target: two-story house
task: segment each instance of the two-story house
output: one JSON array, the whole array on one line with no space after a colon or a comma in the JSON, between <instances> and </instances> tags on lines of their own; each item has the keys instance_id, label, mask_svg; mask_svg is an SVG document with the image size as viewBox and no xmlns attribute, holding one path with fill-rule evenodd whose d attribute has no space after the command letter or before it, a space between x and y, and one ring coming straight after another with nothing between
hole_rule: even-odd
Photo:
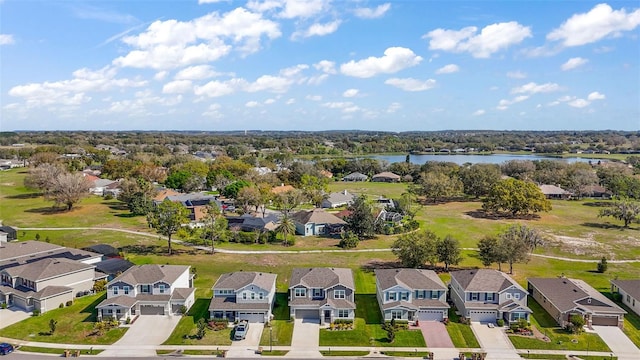
<instances>
[{"instance_id":1,"label":"two-story house","mask_svg":"<svg viewBox=\"0 0 640 360\"><path fill-rule=\"evenodd\" d=\"M276 274L257 272L235 272L222 274L213 286L213 295L209 307L209 316L213 319L228 319L229 321L242 320L247 320L250 322L258 322L262 323L267 322L271 319L276 289Z\"/></svg>"},{"instance_id":2,"label":"two-story house","mask_svg":"<svg viewBox=\"0 0 640 360\"><path fill-rule=\"evenodd\" d=\"M394 319L412 321L434 320L441 321L448 317L449 306L446 301L447 287L433 270L418 269L375 269L377 298L384 320L390 320Z\"/></svg>"},{"instance_id":3,"label":"two-story house","mask_svg":"<svg viewBox=\"0 0 640 360\"><path fill-rule=\"evenodd\" d=\"M6 303L10 306L16 306L27 311L38 310L42 313L57 308L62 304L72 301L76 296L88 294L93 287L96 274L94 265L87 264L63 258L46 258L14 266L9 266L0 270L0 302Z\"/></svg>"},{"instance_id":4,"label":"two-story house","mask_svg":"<svg viewBox=\"0 0 640 360\"><path fill-rule=\"evenodd\" d=\"M502 319L507 323L513 323L521 319L528 320L532 312L526 305L527 291L510 277L504 273L493 269L472 269L451 272L450 293L450 298L460 313L471 321L494 322L498 319Z\"/></svg>"},{"instance_id":5,"label":"two-story house","mask_svg":"<svg viewBox=\"0 0 640 360\"><path fill-rule=\"evenodd\" d=\"M178 314L183 305L188 309L193 305L195 289L193 285L193 276L190 272L190 266L174 265L161 265L149 264L145 265L133 266L107 284L107 298L96 307L99 319L113 317L123 321L139 315L171 315Z\"/></svg>"},{"instance_id":6,"label":"two-story house","mask_svg":"<svg viewBox=\"0 0 640 360\"><path fill-rule=\"evenodd\" d=\"M289 296L290 316L294 318L320 322L320 324L328 324L337 319L354 319L356 306L354 301L355 285L351 269L345 268L294 268L290 279Z\"/></svg>"}]
</instances>

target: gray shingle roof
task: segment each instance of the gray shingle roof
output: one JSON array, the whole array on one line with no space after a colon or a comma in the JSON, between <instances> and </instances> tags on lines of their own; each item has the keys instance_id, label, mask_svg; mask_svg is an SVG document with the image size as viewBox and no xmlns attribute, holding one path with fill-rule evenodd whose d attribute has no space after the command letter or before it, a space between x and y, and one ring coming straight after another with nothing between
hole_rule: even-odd
<instances>
[{"instance_id":1,"label":"gray shingle roof","mask_svg":"<svg viewBox=\"0 0 640 360\"><path fill-rule=\"evenodd\" d=\"M190 266L176 265L167 265L147 264L145 265L140 265L132 267L110 282L113 283L120 281L133 285L142 284L152 284L161 281L171 284L182 274L186 271L189 271Z\"/></svg>"},{"instance_id":2,"label":"gray shingle roof","mask_svg":"<svg viewBox=\"0 0 640 360\"><path fill-rule=\"evenodd\" d=\"M399 285L410 290L447 290L446 286L434 271L421 269L376 269L375 274L382 291L393 287Z\"/></svg>"},{"instance_id":3,"label":"gray shingle roof","mask_svg":"<svg viewBox=\"0 0 640 360\"><path fill-rule=\"evenodd\" d=\"M316 208L308 212L304 210L294 213L296 214L291 215L295 222L302 224L312 223L317 224L346 224L345 221L332 214L328 213L322 209Z\"/></svg>"},{"instance_id":4,"label":"gray shingle roof","mask_svg":"<svg viewBox=\"0 0 640 360\"><path fill-rule=\"evenodd\" d=\"M189 296L195 292L195 288L175 288L171 296L172 301L173 300L186 300Z\"/></svg>"},{"instance_id":5,"label":"gray shingle roof","mask_svg":"<svg viewBox=\"0 0 640 360\"><path fill-rule=\"evenodd\" d=\"M4 269L7 273L13 277L18 277L34 281L38 281L61 275L94 268L94 266L74 261L61 258L48 258L17 266Z\"/></svg>"},{"instance_id":6,"label":"gray shingle roof","mask_svg":"<svg viewBox=\"0 0 640 360\"><path fill-rule=\"evenodd\" d=\"M209 311L224 310L249 310L268 311L271 305L267 302L257 303L237 303L235 297L214 297L211 301L209 307Z\"/></svg>"},{"instance_id":7,"label":"gray shingle roof","mask_svg":"<svg viewBox=\"0 0 640 360\"><path fill-rule=\"evenodd\" d=\"M634 298L640 301L640 279L636 279L634 280L611 280L611 283L623 290Z\"/></svg>"},{"instance_id":8,"label":"gray shingle roof","mask_svg":"<svg viewBox=\"0 0 640 360\"><path fill-rule=\"evenodd\" d=\"M135 297L125 296L127 295L120 295L122 296L118 296L106 299L96 306L96 308L99 308L104 307L110 305L116 305L128 308L130 308L135 305L138 301Z\"/></svg>"},{"instance_id":9,"label":"gray shingle roof","mask_svg":"<svg viewBox=\"0 0 640 360\"><path fill-rule=\"evenodd\" d=\"M355 291L353 276L351 269L345 268L294 268L290 280L290 288L291 288L301 285L310 288L321 288L325 289L333 287L340 284Z\"/></svg>"},{"instance_id":10,"label":"gray shingle roof","mask_svg":"<svg viewBox=\"0 0 640 360\"><path fill-rule=\"evenodd\" d=\"M326 201L327 201L332 204L341 204L345 203L345 204L353 201L355 197L355 195L345 190L344 191L331 193L327 196Z\"/></svg>"},{"instance_id":11,"label":"gray shingle roof","mask_svg":"<svg viewBox=\"0 0 640 360\"><path fill-rule=\"evenodd\" d=\"M63 286L48 286L43 289L33 294L33 298L40 300L59 295L65 293L69 293L73 291L73 289L69 287Z\"/></svg>"},{"instance_id":12,"label":"gray shingle roof","mask_svg":"<svg viewBox=\"0 0 640 360\"><path fill-rule=\"evenodd\" d=\"M98 258L103 255L91 252L77 249L68 248L44 242L30 240L26 241L4 243L0 243L0 269L23 264L45 258L64 258L79 261L92 258Z\"/></svg>"},{"instance_id":13,"label":"gray shingle roof","mask_svg":"<svg viewBox=\"0 0 640 360\"><path fill-rule=\"evenodd\" d=\"M461 270L451 272L451 277L457 281L462 287L464 291L477 292L500 292L512 286L515 286L525 292L527 291L523 288L507 275L499 271L491 269L472 269L470 270Z\"/></svg>"},{"instance_id":14,"label":"gray shingle roof","mask_svg":"<svg viewBox=\"0 0 640 360\"><path fill-rule=\"evenodd\" d=\"M234 272L232 273L226 273L221 275L213 286L214 289L230 289L236 291L248 285L253 284L265 290L270 291L273 287L276 281L277 274L257 272Z\"/></svg>"},{"instance_id":15,"label":"gray shingle roof","mask_svg":"<svg viewBox=\"0 0 640 360\"><path fill-rule=\"evenodd\" d=\"M565 312L573 309L579 306L585 308L595 311L600 311L620 313L625 313L625 311L585 282L580 280L561 277L559 278L532 278L528 279L529 284L533 285L537 290L561 312ZM605 305L600 307L596 304L591 305L587 303L578 303L580 300L591 298Z\"/></svg>"}]
</instances>

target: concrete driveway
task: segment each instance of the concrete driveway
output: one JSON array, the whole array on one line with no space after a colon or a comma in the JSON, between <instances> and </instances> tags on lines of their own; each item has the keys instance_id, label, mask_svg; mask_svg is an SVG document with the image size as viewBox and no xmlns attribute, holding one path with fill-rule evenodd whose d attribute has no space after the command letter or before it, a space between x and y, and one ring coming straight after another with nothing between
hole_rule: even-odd
<instances>
[{"instance_id":1,"label":"concrete driveway","mask_svg":"<svg viewBox=\"0 0 640 360\"><path fill-rule=\"evenodd\" d=\"M442 322L436 321L419 321L419 327L425 340L427 347L432 348L454 348L454 345L447 331L445 326Z\"/></svg>"},{"instance_id":2,"label":"concrete driveway","mask_svg":"<svg viewBox=\"0 0 640 360\"><path fill-rule=\"evenodd\" d=\"M264 327L264 323L250 323L246 338L238 341L233 341L231 346L227 353L226 357L233 358L256 358L256 352L259 346L262 334Z\"/></svg>"},{"instance_id":3,"label":"concrete driveway","mask_svg":"<svg viewBox=\"0 0 640 360\"><path fill-rule=\"evenodd\" d=\"M31 313L18 308L14 306L6 309L0 309L0 329L21 321L31 316Z\"/></svg>"},{"instance_id":4,"label":"concrete driveway","mask_svg":"<svg viewBox=\"0 0 640 360\"><path fill-rule=\"evenodd\" d=\"M639 350L624 333L620 328L613 326L593 326L593 330L598 334L609 347L613 353L617 356L619 360L629 360L640 359L640 348Z\"/></svg>"},{"instance_id":5,"label":"concrete driveway","mask_svg":"<svg viewBox=\"0 0 640 360\"><path fill-rule=\"evenodd\" d=\"M521 360L521 358L516 351L511 342L508 338L505 332L505 329L500 327L489 328L486 323L472 322L471 325L473 331L481 347L487 354L487 359Z\"/></svg>"},{"instance_id":6,"label":"concrete driveway","mask_svg":"<svg viewBox=\"0 0 640 360\"><path fill-rule=\"evenodd\" d=\"M300 319L296 318L294 321L294 326L291 347L291 349L286 356L288 357L305 358L317 358L322 357L319 351L319 337L320 329L319 320L315 319Z\"/></svg>"},{"instance_id":7,"label":"concrete driveway","mask_svg":"<svg viewBox=\"0 0 640 360\"><path fill-rule=\"evenodd\" d=\"M108 349L102 352L99 356L110 357L143 357L156 356L155 346L163 343L171 334L181 318L180 316L155 315L144 315L138 317L120 340L115 343Z\"/></svg>"}]
</instances>

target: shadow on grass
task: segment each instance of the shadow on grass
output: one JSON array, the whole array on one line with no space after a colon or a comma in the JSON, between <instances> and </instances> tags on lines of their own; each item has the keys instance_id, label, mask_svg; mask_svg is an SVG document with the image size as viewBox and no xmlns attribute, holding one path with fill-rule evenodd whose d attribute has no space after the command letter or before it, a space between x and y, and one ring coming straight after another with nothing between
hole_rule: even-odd
<instances>
[{"instance_id":1,"label":"shadow on grass","mask_svg":"<svg viewBox=\"0 0 640 360\"><path fill-rule=\"evenodd\" d=\"M29 209L25 210L25 212L31 213L35 213L43 215L52 215L59 214L67 212L67 211L66 207L58 207L53 206L49 207L45 207ZM76 208L74 208L70 211L72 211Z\"/></svg>"},{"instance_id":2,"label":"shadow on grass","mask_svg":"<svg viewBox=\"0 0 640 360\"><path fill-rule=\"evenodd\" d=\"M7 199L30 199L37 198L43 195L42 193L36 193L17 194L17 195L6 196Z\"/></svg>"},{"instance_id":3,"label":"shadow on grass","mask_svg":"<svg viewBox=\"0 0 640 360\"><path fill-rule=\"evenodd\" d=\"M583 206L596 207L607 207L611 206L612 203L607 201L597 201L595 202L586 202L582 204Z\"/></svg>"},{"instance_id":4,"label":"shadow on grass","mask_svg":"<svg viewBox=\"0 0 640 360\"><path fill-rule=\"evenodd\" d=\"M371 261L361 266L361 269L365 272L372 272L376 269L402 268L402 264L396 261L384 261L374 260L376 261Z\"/></svg>"},{"instance_id":5,"label":"shadow on grass","mask_svg":"<svg viewBox=\"0 0 640 360\"><path fill-rule=\"evenodd\" d=\"M97 320L97 312L95 308L99 304L105 299L106 299L106 292L104 292L104 293L91 303L81 310L80 311L81 314L84 313L89 315L81 321L83 322L96 322Z\"/></svg>"},{"instance_id":6,"label":"shadow on grass","mask_svg":"<svg viewBox=\"0 0 640 360\"><path fill-rule=\"evenodd\" d=\"M625 228L625 226L612 224L608 222L602 223L598 223L586 222L588 223L583 223L580 225L587 227L597 228L602 229L611 229L623 231L626 230L636 230L636 229L629 227Z\"/></svg>"},{"instance_id":7,"label":"shadow on grass","mask_svg":"<svg viewBox=\"0 0 640 360\"><path fill-rule=\"evenodd\" d=\"M290 310L288 304L288 293L284 293L278 292L275 296L274 306L273 311L274 320L281 320L290 321Z\"/></svg>"},{"instance_id":8,"label":"shadow on grass","mask_svg":"<svg viewBox=\"0 0 640 360\"><path fill-rule=\"evenodd\" d=\"M132 218L137 216L139 216L134 214L128 213L124 214L117 214L113 215L116 217L123 218Z\"/></svg>"},{"instance_id":9,"label":"shadow on grass","mask_svg":"<svg viewBox=\"0 0 640 360\"><path fill-rule=\"evenodd\" d=\"M110 209L115 210L127 211L129 210L126 203L119 201L103 201L102 204L108 206Z\"/></svg>"},{"instance_id":10,"label":"shadow on grass","mask_svg":"<svg viewBox=\"0 0 640 360\"><path fill-rule=\"evenodd\" d=\"M492 220L537 220L541 217L537 214L532 214L514 215L507 213L491 213L481 209L476 209L478 210L464 212L465 214L473 218L479 219Z\"/></svg>"},{"instance_id":11,"label":"shadow on grass","mask_svg":"<svg viewBox=\"0 0 640 360\"><path fill-rule=\"evenodd\" d=\"M382 316L380 312L376 296L376 294L355 294L356 312L356 317L364 319L366 324L375 324L379 325L382 324Z\"/></svg>"}]
</instances>

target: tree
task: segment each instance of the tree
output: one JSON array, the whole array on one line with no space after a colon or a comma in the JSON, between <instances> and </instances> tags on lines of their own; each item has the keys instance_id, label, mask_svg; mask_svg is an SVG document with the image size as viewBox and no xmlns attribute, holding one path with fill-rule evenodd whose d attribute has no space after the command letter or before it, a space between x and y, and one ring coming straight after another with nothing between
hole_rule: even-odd
<instances>
[{"instance_id":1,"label":"tree","mask_svg":"<svg viewBox=\"0 0 640 360\"><path fill-rule=\"evenodd\" d=\"M528 262L531 249L530 245L527 240L523 235L526 232L521 231L521 225L513 225L499 235L499 242L498 246L499 256L505 260L503 261L509 264L509 273L513 274L513 263Z\"/></svg>"},{"instance_id":2,"label":"tree","mask_svg":"<svg viewBox=\"0 0 640 360\"><path fill-rule=\"evenodd\" d=\"M462 182L464 190L464 193L478 198L489 193L490 190L493 185L500 180L501 173L499 165L491 164L472 164L474 165L462 167L460 170L460 178Z\"/></svg>"},{"instance_id":3,"label":"tree","mask_svg":"<svg viewBox=\"0 0 640 360\"><path fill-rule=\"evenodd\" d=\"M597 271L600 273L604 273L607 271L608 267L608 263L606 257L602 256L601 260L597 265Z\"/></svg>"},{"instance_id":4,"label":"tree","mask_svg":"<svg viewBox=\"0 0 640 360\"><path fill-rule=\"evenodd\" d=\"M157 191L153 185L148 181L142 178L134 179L124 179L120 184L121 191L118 196L118 200L126 203L130 211L134 215L146 215L152 210L153 204L153 197L156 195Z\"/></svg>"},{"instance_id":5,"label":"tree","mask_svg":"<svg viewBox=\"0 0 640 360\"><path fill-rule=\"evenodd\" d=\"M347 230L352 231L360 240L374 237L375 219L371 205L367 201L366 196L362 195L355 198L351 205L347 208L351 211L350 215L345 218Z\"/></svg>"},{"instance_id":6,"label":"tree","mask_svg":"<svg viewBox=\"0 0 640 360\"><path fill-rule=\"evenodd\" d=\"M479 257L485 267L489 266L494 262L498 264L498 268L501 272L501 264L505 262L504 258L500 252L499 243L499 239L494 236L486 236L478 242Z\"/></svg>"},{"instance_id":7,"label":"tree","mask_svg":"<svg viewBox=\"0 0 640 360\"><path fill-rule=\"evenodd\" d=\"M435 249L438 238L433 232L424 229L423 231L410 233L401 235L392 245L392 252L397 256L404 267L413 268L417 268L423 266L426 262L435 263L437 259L437 255Z\"/></svg>"},{"instance_id":8,"label":"tree","mask_svg":"<svg viewBox=\"0 0 640 360\"><path fill-rule=\"evenodd\" d=\"M570 316L569 320L570 326L569 325L569 330L574 333L581 333L583 330L584 326L586 322L584 316L580 314L574 314Z\"/></svg>"},{"instance_id":9,"label":"tree","mask_svg":"<svg viewBox=\"0 0 640 360\"><path fill-rule=\"evenodd\" d=\"M205 231L204 235L211 241L211 253L214 254L215 250L214 243L218 240L227 236L228 231L227 227L228 223L227 219L221 214L220 210L217 206L210 204L205 209L205 215L204 219L205 227Z\"/></svg>"},{"instance_id":10,"label":"tree","mask_svg":"<svg viewBox=\"0 0 640 360\"><path fill-rule=\"evenodd\" d=\"M455 265L459 264L462 259L458 240L447 234L443 239L437 241L436 246L436 252L439 262L445 263L445 271L449 271L449 265Z\"/></svg>"},{"instance_id":11,"label":"tree","mask_svg":"<svg viewBox=\"0 0 640 360\"><path fill-rule=\"evenodd\" d=\"M167 237L168 245L168 254L172 255L171 238L176 232L181 228L182 224L188 222L188 215L189 211L180 203L171 201L167 199L158 205L148 214L147 219L149 226L155 229L156 232Z\"/></svg>"},{"instance_id":12,"label":"tree","mask_svg":"<svg viewBox=\"0 0 640 360\"><path fill-rule=\"evenodd\" d=\"M202 339L205 336L206 332L207 324L205 319L204 318L200 318L197 322L196 327L197 327L196 332L196 336L198 339Z\"/></svg>"},{"instance_id":13,"label":"tree","mask_svg":"<svg viewBox=\"0 0 640 360\"><path fill-rule=\"evenodd\" d=\"M341 234L341 239L338 245L340 247L344 249L352 249L357 247L359 240L356 234L351 231L346 231Z\"/></svg>"},{"instance_id":14,"label":"tree","mask_svg":"<svg viewBox=\"0 0 640 360\"><path fill-rule=\"evenodd\" d=\"M442 172L423 172L419 183L421 187L420 193L426 197L431 199L434 204L438 199L445 198L449 198L458 195L462 192L462 182L456 177L452 177Z\"/></svg>"},{"instance_id":15,"label":"tree","mask_svg":"<svg viewBox=\"0 0 640 360\"><path fill-rule=\"evenodd\" d=\"M485 211L493 213L508 213L513 217L526 215L542 211L547 211L551 210L551 204L535 183L510 178L499 181L493 185L487 196L483 201L482 207Z\"/></svg>"},{"instance_id":16,"label":"tree","mask_svg":"<svg viewBox=\"0 0 640 360\"><path fill-rule=\"evenodd\" d=\"M598 216L601 217L612 217L616 219L624 221L624 228L628 228L630 223L640 221L640 203L626 199L622 199L612 203L609 207L601 210Z\"/></svg>"},{"instance_id":17,"label":"tree","mask_svg":"<svg viewBox=\"0 0 640 360\"><path fill-rule=\"evenodd\" d=\"M303 195L301 191L297 189L293 189L288 191L279 193L274 196L274 203L277 209L283 214L288 216L295 208L299 206L303 199Z\"/></svg>"},{"instance_id":18,"label":"tree","mask_svg":"<svg viewBox=\"0 0 640 360\"><path fill-rule=\"evenodd\" d=\"M54 334L55 331L57 327L57 320L53 319L50 319L49 324L49 333L50 335Z\"/></svg>"},{"instance_id":19,"label":"tree","mask_svg":"<svg viewBox=\"0 0 640 360\"><path fill-rule=\"evenodd\" d=\"M282 219L281 217L280 223L275 230L277 234L282 234L283 238L284 245L289 245L288 239L290 235L295 233L295 224L292 218L287 215L289 214L283 214Z\"/></svg>"},{"instance_id":20,"label":"tree","mask_svg":"<svg viewBox=\"0 0 640 360\"><path fill-rule=\"evenodd\" d=\"M411 191L407 191L402 194L400 198L396 200L397 205L396 208L399 212L407 216L411 220L413 220L421 207L417 201L416 195Z\"/></svg>"},{"instance_id":21,"label":"tree","mask_svg":"<svg viewBox=\"0 0 640 360\"><path fill-rule=\"evenodd\" d=\"M221 192L221 194L227 197L235 199L237 198L238 194L243 187L248 187L252 184L244 180L238 180L224 187L224 188Z\"/></svg>"},{"instance_id":22,"label":"tree","mask_svg":"<svg viewBox=\"0 0 640 360\"><path fill-rule=\"evenodd\" d=\"M184 170L180 170L178 171L172 171L167 177L165 181L165 186L172 189L183 189L188 180L191 176L191 174Z\"/></svg>"},{"instance_id":23,"label":"tree","mask_svg":"<svg viewBox=\"0 0 640 360\"><path fill-rule=\"evenodd\" d=\"M261 200L261 196L258 188L251 186L249 187L245 187L241 188L237 195L236 202L242 205L243 212L248 212L250 207L255 207L256 209L260 206Z\"/></svg>"}]
</instances>

